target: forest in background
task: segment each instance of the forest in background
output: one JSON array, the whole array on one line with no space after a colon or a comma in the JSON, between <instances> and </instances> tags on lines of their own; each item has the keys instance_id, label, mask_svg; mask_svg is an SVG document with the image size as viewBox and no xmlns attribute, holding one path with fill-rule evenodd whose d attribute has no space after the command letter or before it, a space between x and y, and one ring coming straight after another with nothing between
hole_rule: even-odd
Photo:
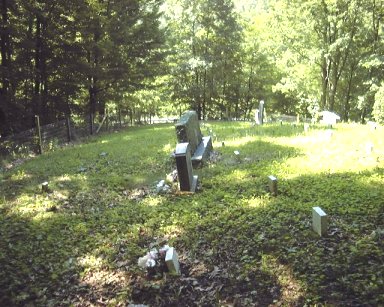
<instances>
[{"instance_id":1,"label":"forest in background","mask_svg":"<svg viewBox=\"0 0 384 307\"><path fill-rule=\"evenodd\" d=\"M249 118L261 99L265 100L268 113L297 114L313 118L321 110L336 111L344 121L364 121L370 118L384 122L384 51L383 34L384 3L380 0L196 0L35 0L0 0L0 135L4 136L33 127L36 114L44 125L68 117L103 116L107 108L109 113L122 114L139 121L144 116L161 116L178 114L188 108L196 110L200 119L216 119Z\"/></svg>"}]
</instances>

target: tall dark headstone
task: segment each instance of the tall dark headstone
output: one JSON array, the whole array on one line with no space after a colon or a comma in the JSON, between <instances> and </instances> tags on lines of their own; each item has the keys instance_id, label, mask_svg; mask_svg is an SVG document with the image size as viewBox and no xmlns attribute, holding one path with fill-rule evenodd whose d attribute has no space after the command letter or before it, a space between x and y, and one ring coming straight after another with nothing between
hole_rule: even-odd
<instances>
[{"instance_id":1,"label":"tall dark headstone","mask_svg":"<svg viewBox=\"0 0 384 307\"><path fill-rule=\"evenodd\" d=\"M180 118L179 122L175 125L177 137L179 143L188 142L190 145L191 154L192 152L193 154L200 143L202 139L202 134L200 130L197 113L194 111L186 111Z\"/></svg>"},{"instance_id":2,"label":"tall dark headstone","mask_svg":"<svg viewBox=\"0 0 384 307\"><path fill-rule=\"evenodd\" d=\"M175 154L176 164L178 175L180 187L180 191L187 191L194 192L196 191L198 176L193 176L193 171L191 158L190 147L189 143L185 142L177 144Z\"/></svg>"},{"instance_id":3,"label":"tall dark headstone","mask_svg":"<svg viewBox=\"0 0 384 307\"><path fill-rule=\"evenodd\" d=\"M211 136L203 137L200 128L197 113L194 111L186 111L181 117L178 123L175 125L177 137L179 143L189 143L190 145L191 157L193 165L197 165L206 160L207 160L212 150L212 140Z\"/></svg>"}]
</instances>

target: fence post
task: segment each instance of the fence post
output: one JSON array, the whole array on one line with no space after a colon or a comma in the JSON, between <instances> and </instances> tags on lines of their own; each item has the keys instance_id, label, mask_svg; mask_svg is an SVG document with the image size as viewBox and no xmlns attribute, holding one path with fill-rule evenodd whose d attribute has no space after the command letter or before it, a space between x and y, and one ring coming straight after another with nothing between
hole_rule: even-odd
<instances>
[{"instance_id":1,"label":"fence post","mask_svg":"<svg viewBox=\"0 0 384 307\"><path fill-rule=\"evenodd\" d=\"M70 120L70 116L67 116L66 119L67 134L67 138L68 142L71 142L72 137L71 136L71 131Z\"/></svg>"},{"instance_id":2,"label":"fence post","mask_svg":"<svg viewBox=\"0 0 384 307\"><path fill-rule=\"evenodd\" d=\"M42 144L41 130L39 116L37 115L35 115L36 121L37 130L38 140L38 150L39 154L42 154L43 153Z\"/></svg>"}]
</instances>

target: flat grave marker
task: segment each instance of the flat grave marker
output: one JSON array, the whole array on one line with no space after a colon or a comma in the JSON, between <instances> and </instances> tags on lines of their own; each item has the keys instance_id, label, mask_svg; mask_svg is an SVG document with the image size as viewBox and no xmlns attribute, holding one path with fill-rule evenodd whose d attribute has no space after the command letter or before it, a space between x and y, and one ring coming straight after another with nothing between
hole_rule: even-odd
<instances>
[{"instance_id":1,"label":"flat grave marker","mask_svg":"<svg viewBox=\"0 0 384 307\"><path fill-rule=\"evenodd\" d=\"M275 176L271 175L269 177L268 175L269 186L269 190L271 194L271 195L276 196L277 196L278 191L277 188L277 178Z\"/></svg>"},{"instance_id":2,"label":"flat grave marker","mask_svg":"<svg viewBox=\"0 0 384 307\"><path fill-rule=\"evenodd\" d=\"M326 235L328 227L328 217L326 213L319 207L313 207L312 210L312 224L313 230L321 236L322 236Z\"/></svg>"},{"instance_id":3,"label":"flat grave marker","mask_svg":"<svg viewBox=\"0 0 384 307\"><path fill-rule=\"evenodd\" d=\"M165 257L165 262L170 273L180 275L180 266L177 253L175 249L172 247L170 247L167 251Z\"/></svg>"}]
</instances>

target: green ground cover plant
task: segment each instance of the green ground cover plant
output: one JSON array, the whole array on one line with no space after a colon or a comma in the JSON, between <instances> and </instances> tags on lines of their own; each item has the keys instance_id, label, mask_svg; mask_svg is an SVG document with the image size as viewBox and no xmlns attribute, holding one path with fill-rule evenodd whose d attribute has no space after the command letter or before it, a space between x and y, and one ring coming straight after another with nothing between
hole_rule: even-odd
<instances>
[{"instance_id":1,"label":"green ground cover plant","mask_svg":"<svg viewBox=\"0 0 384 307\"><path fill-rule=\"evenodd\" d=\"M272 124L257 126L244 122L205 122L201 128L205 136L212 129L215 159L196 171L202 184L198 193L192 194L179 193L174 187L169 193L156 194L156 184L175 168L172 152L177 144L174 125L158 125L133 128L93 138L84 143L59 149L34 158L0 173L0 306L23 306L125 306L131 303L153 306L206 306L357 305L384 305L384 149L383 126L374 130L362 125L339 125L332 130L332 136L325 127L313 126L305 133L302 125ZM136 263L153 245L165 242L175 247L179 255L182 275L178 277L166 276L149 279ZM311 208L318 205L330 215L327 236L320 237L311 230ZM278 179L279 194L274 198L268 191L267 175L275 175ZM41 183L49 181L49 192L41 192Z\"/></svg>"}]
</instances>

